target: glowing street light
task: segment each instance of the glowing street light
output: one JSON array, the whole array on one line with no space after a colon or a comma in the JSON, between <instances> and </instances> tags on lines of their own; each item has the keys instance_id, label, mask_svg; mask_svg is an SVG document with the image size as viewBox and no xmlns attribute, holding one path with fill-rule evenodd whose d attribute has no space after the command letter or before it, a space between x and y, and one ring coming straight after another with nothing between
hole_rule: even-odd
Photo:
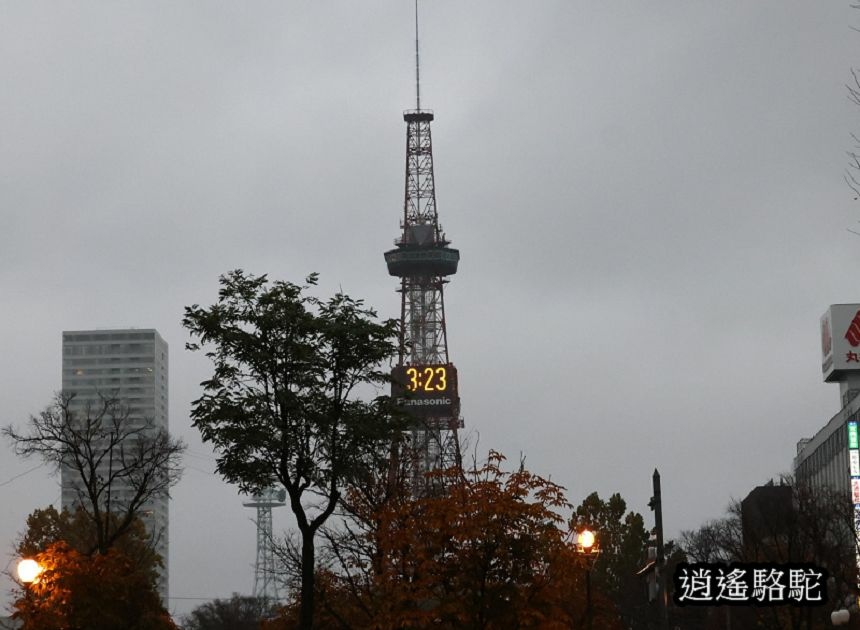
<instances>
[{"instance_id":1,"label":"glowing street light","mask_svg":"<svg viewBox=\"0 0 860 630\"><path fill-rule=\"evenodd\" d=\"M595 543L595 535L592 531L585 529L577 535L577 545L581 553L590 553Z\"/></svg>"},{"instance_id":2,"label":"glowing street light","mask_svg":"<svg viewBox=\"0 0 860 630\"><path fill-rule=\"evenodd\" d=\"M592 621L593 615L592 610L590 573L594 562L600 551L599 547L596 543L596 536L590 529L584 529L576 536L576 552L583 561L586 572L586 618L588 630L592 629Z\"/></svg>"},{"instance_id":3,"label":"glowing street light","mask_svg":"<svg viewBox=\"0 0 860 630\"><path fill-rule=\"evenodd\" d=\"M37 580L43 569L35 560L27 558L20 561L17 566L17 573L20 581L25 584L31 584Z\"/></svg>"}]
</instances>

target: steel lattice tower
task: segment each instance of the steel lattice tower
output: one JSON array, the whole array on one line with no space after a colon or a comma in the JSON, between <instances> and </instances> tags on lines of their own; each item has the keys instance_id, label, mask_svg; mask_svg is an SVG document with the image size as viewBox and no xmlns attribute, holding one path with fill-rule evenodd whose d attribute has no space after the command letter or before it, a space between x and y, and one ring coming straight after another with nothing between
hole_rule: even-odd
<instances>
[{"instance_id":1,"label":"steel lattice tower","mask_svg":"<svg viewBox=\"0 0 860 630\"><path fill-rule=\"evenodd\" d=\"M249 501L243 503L244 507L256 508L257 513L256 524L256 557L253 592L253 597L264 599L270 602L276 602L281 598L276 577L274 555L272 544L273 539L272 524L272 508L285 506L286 493L284 489L268 488L259 494L253 495Z\"/></svg>"},{"instance_id":2,"label":"steel lattice tower","mask_svg":"<svg viewBox=\"0 0 860 630\"><path fill-rule=\"evenodd\" d=\"M461 464L457 430L462 426L455 368L449 360L444 303L444 287L447 277L456 273L459 259L459 250L451 248L439 223L437 211L430 123L434 120L433 112L420 108L420 84L419 75L416 1L416 109L403 113L407 127L404 211L401 225L402 234L395 242L396 248L385 253L389 274L400 278L401 311L398 367L393 372L395 398L408 409L413 419L409 442L413 464L412 473L412 490L416 495L422 492L425 471Z\"/></svg>"}]
</instances>

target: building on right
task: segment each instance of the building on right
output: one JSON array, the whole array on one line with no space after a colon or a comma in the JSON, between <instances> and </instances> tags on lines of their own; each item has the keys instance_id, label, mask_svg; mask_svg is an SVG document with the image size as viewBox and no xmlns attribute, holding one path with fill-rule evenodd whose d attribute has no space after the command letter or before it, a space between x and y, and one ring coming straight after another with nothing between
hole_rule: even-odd
<instances>
[{"instance_id":1,"label":"building on right","mask_svg":"<svg viewBox=\"0 0 860 630\"><path fill-rule=\"evenodd\" d=\"M850 497L854 507L854 519L855 535L860 536L860 445L858 441L858 423L860 419L860 315L860 304L832 304L821 319L822 371L824 382L839 383L840 409L813 437L800 440L797 445L797 452L794 461L794 475L796 480L810 488L829 488Z\"/></svg>"},{"instance_id":2,"label":"building on right","mask_svg":"<svg viewBox=\"0 0 860 630\"><path fill-rule=\"evenodd\" d=\"M832 304L821 320L822 371L824 382L839 383L841 408L812 438L806 438L799 441L794 462L794 472L796 479L812 487L828 487L851 494L854 503L860 505L860 464L857 440L857 423L860 418L860 400L857 396L860 391L860 304Z\"/></svg>"}]
</instances>

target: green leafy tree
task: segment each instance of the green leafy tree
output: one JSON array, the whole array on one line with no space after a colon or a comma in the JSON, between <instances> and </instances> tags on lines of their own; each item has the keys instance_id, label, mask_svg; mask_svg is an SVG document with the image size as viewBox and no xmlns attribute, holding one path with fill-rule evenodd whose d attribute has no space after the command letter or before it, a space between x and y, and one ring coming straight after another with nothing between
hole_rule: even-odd
<instances>
[{"instance_id":1,"label":"green leafy tree","mask_svg":"<svg viewBox=\"0 0 860 630\"><path fill-rule=\"evenodd\" d=\"M221 277L218 302L206 309L195 305L186 308L183 323L197 342L188 344L190 350L204 349L215 366L212 378L202 383L204 394L193 403L192 420L204 439L216 447L218 473L245 492L256 492L277 482L285 486L301 539L301 628L312 628L314 609L315 535L337 507L344 486L371 462L385 456L391 441L398 435L402 424L389 413L389 397L363 398L389 383L388 371L382 371L396 351L397 321L378 322L374 311L341 292L325 301L304 293L318 279L315 274L308 277L305 286L249 275L238 269Z\"/></svg>"},{"instance_id":2,"label":"green leafy tree","mask_svg":"<svg viewBox=\"0 0 860 630\"><path fill-rule=\"evenodd\" d=\"M233 594L230 599L217 599L197 607L183 621L183 630L258 630L262 621L274 614L271 604L264 599Z\"/></svg>"},{"instance_id":3,"label":"green leafy tree","mask_svg":"<svg viewBox=\"0 0 860 630\"><path fill-rule=\"evenodd\" d=\"M586 527L595 532L601 552L595 563L592 574L595 589L605 594L615 605L627 627L646 627L641 625L651 613L649 609L643 579L635 574L643 567L648 535L642 515L635 512L627 512L626 502L617 492L604 501L594 491L574 511L571 523L571 530L579 531Z\"/></svg>"}]
</instances>

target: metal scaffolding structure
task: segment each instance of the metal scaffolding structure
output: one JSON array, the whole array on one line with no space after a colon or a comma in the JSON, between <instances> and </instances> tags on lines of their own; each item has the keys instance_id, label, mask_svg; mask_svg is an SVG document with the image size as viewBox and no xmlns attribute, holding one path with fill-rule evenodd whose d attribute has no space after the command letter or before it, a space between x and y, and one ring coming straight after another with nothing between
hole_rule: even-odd
<instances>
[{"instance_id":1,"label":"metal scaffolding structure","mask_svg":"<svg viewBox=\"0 0 860 630\"><path fill-rule=\"evenodd\" d=\"M244 507L256 508L256 559L254 576L253 597L264 599L270 602L277 602L281 597L275 566L274 551L272 545L273 538L272 523L272 508L285 506L286 493L284 489L277 489L272 487L252 496L250 500L243 503Z\"/></svg>"},{"instance_id":2,"label":"metal scaffolding structure","mask_svg":"<svg viewBox=\"0 0 860 630\"><path fill-rule=\"evenodd\" d=\"M434 112L421 109L418 34L418 4L416 0L416 65L416 109L403 113L407 126L404 209L400 237L395 240L396 249L384 253L389 274L400 278L401 311L398 367L393 371L393 396L410 414L412 420L405 448L410 452L400 453L399 460L411 462L411 487L414 495L421 495L425 489L425 472L461 465L458 431L462 426L456 368L449 360L444 300L444 287L448 277L456 273L459 260L459 251L450 247L439 222L437 213L431 130Z\"/></svg>"},{"instance_id":3,"label":"metal scaffolding structure","mask_svg":"<svg viewBox=\"0 0 860 630\"><path fill-rule=\"evenodd\" d=\"M444 390L427 383L419 376L415 383L422 396L429 398L428 392L442 396L436 390L443 391L446 397L437 399L432 411L414 414L406 448L412 452L406 454L412 463L411 484L413 494L420 495L424 490L425 472L462 464L457 430L462 427L458 392L456 388L456 370L449 360L444 299L444 288L448 276L456 273L460 252L451 247L439 223L437 211L430 124L434 117L432 112L421 109L404 112L404 119L407 124L405 194L401 236L395 240L396 249L385 253L389 274L400 277L401 312L398 367L402 373L409 368L429 371L444 369Z\"/></svg>"}]
</instances>

